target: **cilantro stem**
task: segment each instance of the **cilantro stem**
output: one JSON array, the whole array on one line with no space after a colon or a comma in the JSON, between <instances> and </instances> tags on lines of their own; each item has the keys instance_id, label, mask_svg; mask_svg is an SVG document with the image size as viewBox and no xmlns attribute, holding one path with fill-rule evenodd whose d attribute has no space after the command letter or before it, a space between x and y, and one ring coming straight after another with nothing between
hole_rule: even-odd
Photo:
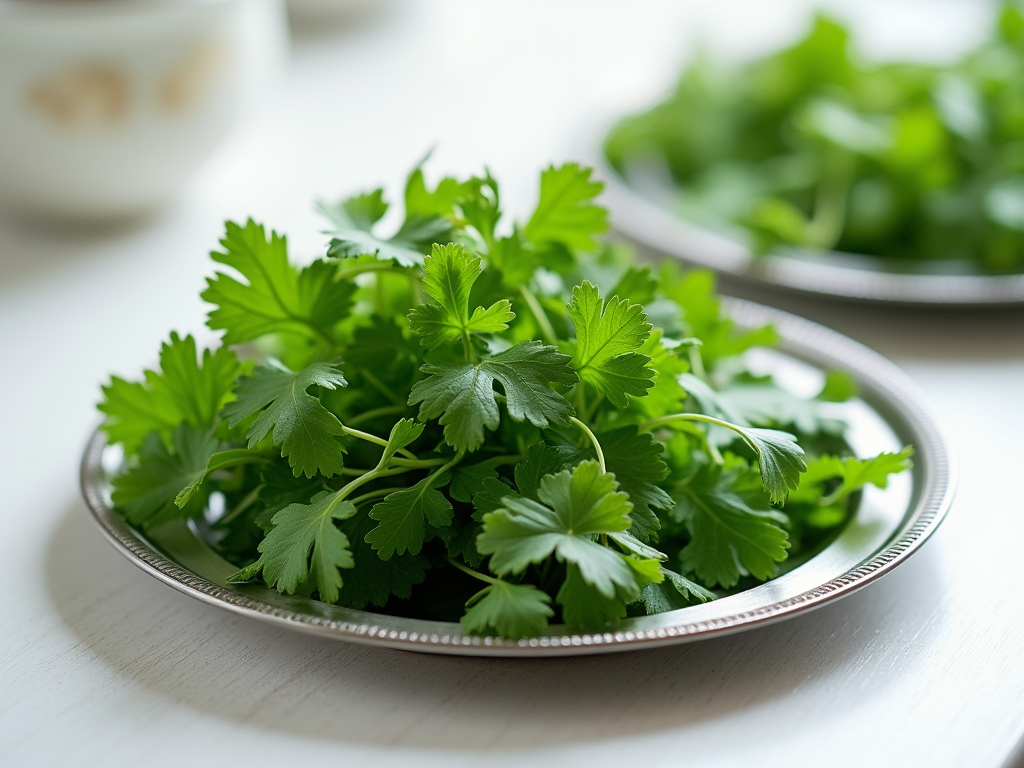
<instances>
[{"instance_id":1,"label":"cilantro stem","mask_svg":"<svg viewBox=\"0 0 1024 768\"><path fill-rule=\"evenodd\" d=\"M399 487L389 487L375 490L351 499L351 503L356 506L366 501L385 496L398 491L405 490L407 486L401 486Z\"/></svg>"},{"instance_id":2,"label":"cilantro stem","mask_svg":"<svg viewBox=\"0 0 1024 768\"><path fill-rule=\"evenodd\" d=\"M585 423L574 417L569 417L570 421L581 429L588 437L594 446L599 466L602 473L607 473L605 458L599 442L594 434Z\"/></svg>"},{"instance_id":3,"label":"cilantro stem","mask_svg":"<svg viewBox=\"0 0 1024 768\"><path fill-rule=\"evenodd\" d=\"M395 466L413 469L420 468L428 468L438 466L445 464L447 460L443 458L433 459L405 459L396 457L392 459L392 464Z\"/></svg>"},{"instance_id":4,"label":"cilantro stem","mask_svg":"<svg viewBox=\"0 0 1024 768\"><path fill-rule=\"evenodd\" d=\"M460 450L452 459L430 475L428 479L440 477L447 471L459 463L464 456L465 452Z\"/></svg>"},{"instance_id":5,"label":"cilantro stem","mask_svg":"<svg viewBox=\"0 0 1024 768\"><path fill-rule=\"evenodd\" d=\"M449 557L447 560L450 564L459 570L474 578L489 584L496 584L500 582L500 580L478 572L461 563L454 559Z\"/></svg>"},{"instance_id":6,"label":"cilantro stem","mask_svg":"<svg viewBox=\"0 0 1024 768\"><path fill-rule=\"evenodd\" d=\"M544 339L549 345L556 346L558 337L546 314L540 304L535 294L524 285L520 289L520 293L527 304L536 321Z\"/></svg>"},{"instance_id":7,"label":"cilantro stem","mask_svg":"<svg viewBox=\"0 0 1024 768\"><path fill-rule=\"evenodd\" d=\"M688 348L687 352L691 368L694 374L700 379L706 382L708 381L708 376L705 369L700 349L697 345L693 345Z\"/></svg>"},{"instance_id":8,"label":"cilantro stem","mask_svg":"<svg viewBox=\"0 0 1024 768\"><path fill-rule=\"evenodd\" d=\"M346 425L342 425L345 434L364 440L383 447L388 446L388 441L377 436L353 428ZM399 449L396 453L402 454L407 458L414 461L418 460L417 456L411 452L405 449Z\"/></svg>"},{"instance_id":9,"label":"cilantro stem","mask_svg":"<svg viewBox=\"0 0 1024 768\"><path fill-rule=\"evenodd\" d=\"M473 363L477 362L476 355L471 345L468 333L464 328L461 335L466 363Z\"/></svg>"},{"instance_id":10,"label":"cilantro stem","mask_svg":"<svg viewBox=\"0 0 1024 768\"><path fill-rule=\"evenodd\" d=\"M414 470L410 468L401 467L393 469L386 469L378 465L378 467L363 474L341 488L331 502L328 508L330 510L338 503L343 500L355 490L373 480L383 477L388 477L407 473Z\"/></svg>"},{"instance_id":11,"label":"cilantro stem","mask_svg":"<svg viewBox=\"0 0 1024 768\"><path fill-rule=\"evenodd\" d=\"M639 428L639 432L646 432L675 421L695 421L708 423L742 433L742 428L734 424L704 414L696 413L677 413L653 419L641 424Z\"/></svg>"},{"instance_id":12,"label":"cilantro stem","mask_svg":"<svg viewBox=\"0 0 1024 768\"><path fill-rule=\"evenodd\" d=\"M350 268L337 270L335 273L335 279L339 281L357 276L361 274L372 272L386 272L396 274L400 274L411 280L418 280L419 277L415 271L397 267L389 261L382 261Z\"/></svg>"},{"instance_id":13,"label":"cilantro stem","mask_svg":"<svg viewBox=\"0 0 1024 768\"><path fill-rule=\"evenodd\" d=\"M675 421L693 421L706 423L726 428L738 433L746 442L750 442L743 429L736 425L707 415L695 413L678 413L650 420L639 426L639 432L647 432ZM705 439L705 444L709 453L716 464L723 464L724 460L717 448L709 440Z\"/></svg>"},{"instance_id":14,"label":"cilantro stem","mask_svg":"<svg viewBox=\"0 0 1024 768\"><path fill-rule=\"evenodd\" d=\"M216 525L224 525L236 518L253 504L258 498L260 493L265 486L260 484L247 494L237 505L216 521Z\"/></svg>"},{"instance_id":15,"label":"cilantro stem","mask_svg":"<svg viewBox=\"0 0 1024 768\"><path fill-rule=\"evenodd\" d=\"M598 407L604 398L604 395L598 391L596 399L587 405L587 410L581 413L581 415L585 421L590 421L593 417Z\"/></svg>"},{"instance_id":16,"label":"cilantro stem","mask_svg":"<svg viewBox=\"0 0 1024 768\"><path fill-rule=\"evenodd\" d=\"M383 383L367 369L361 368L359 371L363 378L376 389L383 394L390 400L397 405L406 406L405 401L396 395L388 386Z\"/></svg>"},{"instance_id":17,"label":"cilantro stem","mask_svg":"<svg viewBox=\"0 0 1024 768\"><path fill-rule=\"evenodd\" d=\"M409 407L401 403L391 406L384 406L366 411L347 419L347 424L351 426L357 424L372 420L381 416L403 414Z\"/></svg>"}]
</instances>

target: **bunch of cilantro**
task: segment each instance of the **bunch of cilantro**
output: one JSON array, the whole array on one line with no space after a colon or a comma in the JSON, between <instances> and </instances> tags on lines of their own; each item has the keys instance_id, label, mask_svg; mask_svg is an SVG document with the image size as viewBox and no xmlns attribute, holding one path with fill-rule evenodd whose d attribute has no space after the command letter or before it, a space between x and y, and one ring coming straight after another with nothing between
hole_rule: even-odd
<instances>
[{"instance_id":1,"label":"bunch of cilantro","mask_svg":"<svg viewBox=\"0 0 1024 768\"><path fill-rule=\"evenodd\" d=\"M220 346L200 352L193 338L172 333L160 351L160 365L135 382L112 377L100 405L107 437L124 448L123 470L113 478L113 504L133 526L149 530L187 517L196 532L239 568L235 581L258 580L281 591L359 609L373 606L390 614L461 621L465 631L519 638L544 632L550 621L593 630L623 618L675 609L767 580L816 551L849 518L857 491L909 466L910 449L863 460L847 456L842 423L828 413L829 404L855 394L848 377L830 375L818 397L802 400L747 370L740 355L753 346L775 343L773 329L740 330L722 313L709 275L633 265L624 248L601 240L608 223L589 169L569 164L542 172L538 204L526 223L503 227L498 183L488 174L463 180L447 177L430 189L418 167L406 181L403 222L391 236L380 233L388 206L380 189L320 208L331 225L327 255L301 267L289 259L286 239L254 222L229 223L214 260L225 268L207 281L208 327L223 332Z\"/></svg>"},{"instance_id":2,"label":"bunch of cilantro","mask_svg":"<svg viewBox=\"0 0 1024 768\"><path fill-rule=\"evenodd\" d=\"M606 139L606 154L614 166L633 184L676 187L669 197L683 215L711 225L729 222L757 253L790 247L860 253L895 260L911 271L929 260L959 261L978 272L1000 273L1024 270L1024 33L1024 14L1015 3L1003 5L991 37L954 64L864 63L852 56L849 31L834 20L818 16L806 37L789 48L743 65L727 66L702 57L690 65L667 101L619 123ZM672 181L667 185L655 180L665 176Z\"/></svg>"}]
</instances>

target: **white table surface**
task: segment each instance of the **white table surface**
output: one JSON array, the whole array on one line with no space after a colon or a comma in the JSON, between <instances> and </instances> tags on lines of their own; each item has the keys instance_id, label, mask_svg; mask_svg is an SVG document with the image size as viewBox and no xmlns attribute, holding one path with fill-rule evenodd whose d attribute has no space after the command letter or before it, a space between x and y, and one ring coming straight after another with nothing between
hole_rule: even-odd
<instances>
[{"instance_id":1,"label":"white table surface","mask_svg":"<svg viewBox=\"0 0 1024 768\"><path fill-rule=\"evenodd\" d=\"M92 407L108 374L138 375L170 328L207 335L198 295L224 218L252 216L290 234L294 254L312 256L323 246L310 200L395 182L429 147L436 146L430 172L471 172L489 164L516 210L525 210L541 165L572 156L589 117L606 104L649 99L667 87L698 30L732 50L765 49L793 32L808 2L629 3L454 0L434 3L400 2L354 28L297 33L287 85L267 97L170 207L145 220L114 229L59 229L0 218L0 522L0 765L35 765L335 765L549 765L618 764L728 766L1001 766L1024 732L1024 601L1020 590L1024 516L1019 482L1024 470L1024 312L917 312L755 294L824 322L872 345L904 366L926 392L950 435L961 469L959 496L948 520L923 550L886 579L836 604L769 628L702 643L616 656L533 662L432 657L351 646L274 629L205 606L149 578L113 551L88 521L77 487L77 459L97 418ZM949 52L981 29L983 2L859 2L855 19L880 51Z\"/></svg>"}]
</instances>

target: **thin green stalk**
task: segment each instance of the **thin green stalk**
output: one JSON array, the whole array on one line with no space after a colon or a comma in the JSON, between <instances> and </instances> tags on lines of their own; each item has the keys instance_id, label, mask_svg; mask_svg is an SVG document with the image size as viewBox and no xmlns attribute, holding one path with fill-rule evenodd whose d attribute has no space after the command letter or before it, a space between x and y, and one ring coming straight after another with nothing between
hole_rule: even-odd
<instances>
[{"instance_id":1,"label":"thin green stalk","mask_svg":"<svg viewBox=\"0 0 1024 768\"><path fill-rule=\"evenodd\" d=\"M335 280L339 280L349 279L365 273L376 272L383 272L396 274L400 274L411 280L417 280L419 276L415 271L396 267L390 261L380 261L382 262L371 263L345 269L341 269L335 272Z\"/></svg>"},{"instance_id":2,"label":"thin green stalk","mask_svg":"<svg viewBox=\"0 0 1024 768\"><path fill-rule=\"evenodd\" d=\"M607 472L604 454L599 442L594 434L585 423L574 417L570 417L570 421L580 428L588 437L592 443L595 449L599 466L602 473Z\"/></svg>"},{"instance_id":3,"label":"thin green stalk","mask_svg":"<svg viewBox=\"0 0 1024 768\"><path fill-rule=\"evenodd\" d=\"M454 559L449 557L447 559L450 564L461 571L474 578L489 584L497 584L500 580L478 572L461 563Z\"/></svg>"},{"instance_id":4,"label":"thin green stalk","mask_svg":"<svg viewBox=\"0 0 1024 768\"><path fill-rule=\"evenodd\" d=\"M525 285L520 288L520 292L534 317L545 341L552 346L556 346L558 337L551 324L549 319L540 304L536 296Z\"/></svg>"},{"instance_id":5,"label":"thin green stalk","mask_svg":"<svg viewBox=\"0 0 1024 768\"><path fill-rule=\"evenodd\" d=\"M707 415L695 413L677 413L650 420L640 425L638 429L640 433L647 432L675 421L693 421L706 423L726 428L738 433L745 441L749 442L742 429L733 424ZM719 465L724 464L724 459L714 444L705 436L704 443L713 461Z\"/></svg>"},{"instance_id":6,"label":"thin green stalk","mask_svg":"<svg viewBox=\"0 0 1024 768\"><path fill-rule=\"evenodd\" d=\"M461 335L463 346L465 359L467 363L473 363L477 362L477 358L471 344L468 332L463 330Z\"/></svg>"},{"instance_id":7,"label":"thin green stalk","mask_svg":"<svg viewBox=\"0 0 1024 768\"><path fill-rule=\"evenodd\" d=\"M388 386L383 383L367 369L363 368L359 370L362 377L372 386L387 397L390 400L397 405L406 405L405 401L393 392Z\"/></svg>"},{"instance_id":8,"label":"thin green stalk","mask_svg":"<svg viewBox=\"0 0 1024 768\"><path fill-rule=\"evenodd\" d=\"M433 459L415 459L413 460L394 457L391 462L394 466L398 466L412 469L423 468L429 468L444 465L447 460L443 458Z\"/></svg>"},{"instance_id":9,"label":"thin green stalk","mask_svg":"<svg viewBox=\"0 0 1024 768\"><path fill-rule=\"evenodd\" d=\"M588 403L585 411L581 413L582 419L588 422L591 421L604 397L603 393L598 392L596 398L590 403Z\"/></svg>"},{"instance_id":10,"label":"thin green stalk","mask_svg":"<svg viewBox=\"0 0 1024 768\"><path fill-rule=\"evenodd\" d=\"M640 432L650 431L661 426L677 421L694 421L707 423L726 428L738 432L743 431L735 425L717 418L697 413L677 413L656 418L643 423L639 427Z\"/></svg>"},{"instance_id":11,"label":"thin green stalk","mask_svg":"<svg viewBox=\"0 0 1024 768\"><path fill-rule=\"evenodd\" d=\"M247 494L236 506L215 522L219 526L230 522L236 518L253 504L258 498L260 492L265 486L260 484Z\"/></svg>"},{"instance_id":12,"label":"thin green stalk","mask_svg":"<svg viewBox=\"0 0 1024 768\"><path fill-rule=\"evenodd\" d=\"M356 506L366 501L383 497L398 491L405 490L406 486L399 487L389 487L372 491L352 499L351 498L351 503Z\"/></svg>"},{"instance_id":13,"label":"thin green stalk","mask_svg":"<svg viewBox=\"0 0 1024 768\"><path fill-rule=\"evenodd\" d=\"M576 410L584 418L587 411L585 388L585 383L581 380L576 386L575 400Z\"/></svg>"},{"instance_id":14,"label":"thin green stalk","mask_svg":"<svg viewBox=\"0 0 1024 768\"><path fill-rule=\"evenodd\" d=\"M400 404L389 406L384 406L361 413L347 419L347 425L352 426L369 421L382 416L403 414L408 409L408 405Z\"/></svg>"},{"instance_id":15,"label":"thin green stalk","mask_svg":"<svg viewBox=\"0 0 1024 768\"><path fill-rule=\"evenodd\" d=\"M702 356L699 347L695 345L688 348L688 357L692 371L697 377L706 382L709 380L703 362Z\"/></svg>"},{"instance_id":16,"label":"thin green stalk","mask_svg":"<svg viewBox=\"0 0 1024 768\"><path fill-rule=\"evenodd\" d=\"M343 500L355 490L364 485L372 481L382 477L389 477L414 471L410 468L383 469L378 463L378 467L363 474L341 488L329 505L328 510L332 509L338 503Z\"/></svg>"},{"instance_id":17,"label":"thin green stalk","mask_svg":"<svg viewBox=\"0 0 1024 768\"><path fill-rule=\"evenodd\" d=\"M384 447L388 446L388 441L375 435L358 430L346 425L342 425L344 432L353 437ZM407 458L414 461L418 460L417 456L411 452L405 449L400 449L396 452L403 455Z\"/></svg>"}]
</instances>

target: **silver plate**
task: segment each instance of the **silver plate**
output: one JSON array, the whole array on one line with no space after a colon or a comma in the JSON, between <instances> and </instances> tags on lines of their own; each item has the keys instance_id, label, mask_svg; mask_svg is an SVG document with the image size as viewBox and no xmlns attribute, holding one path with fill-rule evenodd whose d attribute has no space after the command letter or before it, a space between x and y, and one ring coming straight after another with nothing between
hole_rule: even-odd
<instances>
[{"instance_id":1,"label":"silver plate","mask_svg":"<svg viewBox=\"0 0 1024 768\"><path fill-rule=\"evenodd\" d=\"M640 246L695 266L712 269L722 275L747 283L845 299L908 305L1010 306L1024 304L1024 274L991 276L962 273L971 266L956 262L931 261L901 265L869 256L835 252L817 253L793 251L756 257L740 240L688 221L631 187L605 159L598 149L592 160L606 185L603 202L613 212L613 223L616 230Z\"/></svg>"},{"instance_id":2,"label":"silver plate","mask_svg":"<svg viewBox=\"0 0 1024 768\"><path fill-rule=\"evenodd\" d=\"M773 323L783 339L778 351L757 350L750 358L751 366L775 373L784 386L813 394L825 370L845 370L855 376L862 393L858 400L837 406L850 425L849 441L860 456L911 444L916 448L915 469L894 478L885 491L870 487L864 494L855 518L832 544L806 563L763 585L713 602L653 616L627 620L602 633L576 634L554 626L546 636L515 641L462 634L459 624L407 619L327 605L313 600L286 596L262 586L227 584L227 578L236 570L199 540L183 522L144 535L128 526L111 508L109 478L111 451L101 433L94 435L86 450L81 467L83 493L93 517L112 545L142 570L184 593L209 604L259 620L336 639L412 651L447 654L523 657L604 653L686 642L750 629L801 614L849 594L881 577L906 559L935 531L951 504L953 488L952 460L937 424L923 403L922 394L902 371L872 350L824 327L786 313L746 301L727 299L727 310L741 328Z\"/></svg>"}]
</instances>

